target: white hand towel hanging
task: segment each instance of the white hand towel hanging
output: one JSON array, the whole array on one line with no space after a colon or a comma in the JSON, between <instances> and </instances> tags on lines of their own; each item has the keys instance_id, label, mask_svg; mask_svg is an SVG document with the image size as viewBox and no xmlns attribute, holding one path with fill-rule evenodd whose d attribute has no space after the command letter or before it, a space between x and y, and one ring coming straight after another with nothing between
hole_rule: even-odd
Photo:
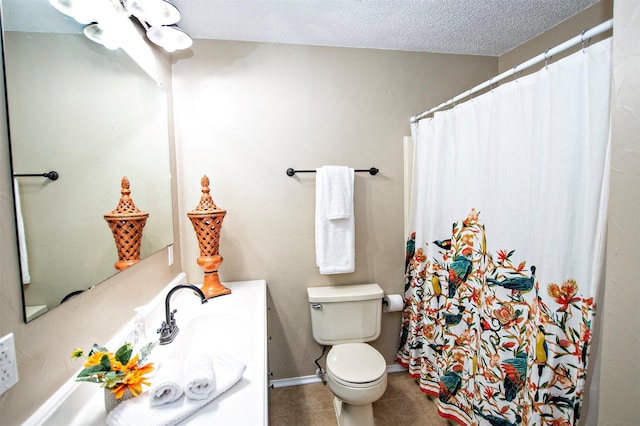
<instances>
[{"instance_id":1,"label":"white hand towel hanging","mask_svg":"<svg viewBox=\"0 0 640 426\"><path fill-rule=\"evenodd\" d=\"M318 175L322 180L322 190L324 199L322 205L325 215L328 220L347 219L351 217L353 213L353 193L354 171L346 167L340 166L324 166Z\"/></svg>"},{"instance_id":2,"label":"white hand towel hanging","mask_svg":"<svg viewBox=\"0 0 640 426\"><path fill-rule=\"evenodd\" d=\"M20 255L21 275L23 284L28 284L31 282L28 259L27 244L26 245L25 227L22 213L18 180L14 176L14 198L16 213L16 218L18 241L19 251Z\"/></svg>"},{"instance_id":3,"label":"white hand towel hanging","mask_svg":"<svg viewBox=\"0 0 640 426\"><path fill-rule=\"evenodd\" d=\"M353 273L355 269L355 220L353 212L353 201L354 169L342 166L324 166L316 170L316 201L315 222L316 244L316 262L321 274Z\"/></svg>"}]
</instances>

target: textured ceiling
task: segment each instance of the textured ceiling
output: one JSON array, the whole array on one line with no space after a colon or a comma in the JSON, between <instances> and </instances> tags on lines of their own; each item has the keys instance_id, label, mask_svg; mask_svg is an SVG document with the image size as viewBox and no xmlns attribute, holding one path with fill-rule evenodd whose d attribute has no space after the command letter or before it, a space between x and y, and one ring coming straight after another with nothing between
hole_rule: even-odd
<instances>
[{"instance_id":1,"label":"textured ceiling","mask_svg":"<svg viewBox=\"0 0 640 426\"><path fill-rule=\"evenodd\" d=\"M194 38L285 43L465 54L499 56L592 5L599 0L330 0L171 0L181 10L182 18L178 25ZM57 12L44 0L2 0L6 21L19 22L23 30L28 27L57 25L45 30L67 32L53 15ZM63 22L73 28L74 22Z\"/></svg>"},{"instance_id":2,"label":"textured ceiling","mask_svg":"<svg viewBox=\"0 0 640 426\"><path fill-rule=\"evenodd\" d=\"M275 42L286 43L369 48L499 56L597 2L597 0L417 0L412 1L354 0L172 0L183 14L179 26L195 38Z\"/></svg>"}]
</instances>

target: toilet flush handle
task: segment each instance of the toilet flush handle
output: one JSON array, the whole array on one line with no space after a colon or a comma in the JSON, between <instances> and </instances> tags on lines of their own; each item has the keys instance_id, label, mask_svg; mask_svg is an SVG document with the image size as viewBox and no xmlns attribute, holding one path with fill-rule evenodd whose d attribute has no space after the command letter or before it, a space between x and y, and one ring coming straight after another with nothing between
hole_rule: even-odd
<instances>
[{"instance_id":1,"label":"toilet flush handle","mask_svg":"<svg viewBox=\"0 0 640 426\"><path fill-rule=\"evenodd\" d=\"M312 309L322 309L322 304L311 304Z\"/></svg>"}]
</instances>

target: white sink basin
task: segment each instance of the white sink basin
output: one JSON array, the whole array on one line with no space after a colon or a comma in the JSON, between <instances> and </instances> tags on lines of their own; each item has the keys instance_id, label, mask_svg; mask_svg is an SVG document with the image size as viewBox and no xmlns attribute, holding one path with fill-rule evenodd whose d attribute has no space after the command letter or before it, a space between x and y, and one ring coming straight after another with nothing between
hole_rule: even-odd
<instances>
[{"instance_id":1,"label":"white sink basin","mask_svg":"<svg viewBox=\"0 0 640 426\"><path fill-rule=\"evenodd\" d=\"M241 314L219 313L211 313L211 314L194 317L186 322L178 322L179 331L174 341L166 346L171 349L168 356L173 359L186 360L191 353L223 353L231 355L246 363L246 357L243 353L242 346L243 341L255 342L257 338L256 333L256 328L251 326L238 329L241 323L238 318Z\"/></svg>"}]
</instances>

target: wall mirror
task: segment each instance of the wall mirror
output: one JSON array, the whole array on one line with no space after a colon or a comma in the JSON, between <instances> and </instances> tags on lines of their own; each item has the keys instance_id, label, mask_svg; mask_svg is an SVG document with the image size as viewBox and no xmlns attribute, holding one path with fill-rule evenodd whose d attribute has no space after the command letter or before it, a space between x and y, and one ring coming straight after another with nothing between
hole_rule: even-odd
<instances>
[{"instance_id":1,"label":"wall mirror","mask_svg":"<svg viewBox=\"0 0 640 426\"><path fill-rule=\"evenodd\" d=\"M20 258L24 281L15 285L22 285L26 322L58 306L66 296L89 289L116 273L114 265L118 258L113 236L103 216L116 208L120 195L122 177L127 175L131 186L131 195L137 207L150 214L143 231L141 259L173 243L172 203L166 93L122 49L110 51L86 38L82 33L82 27L50 6L47 0L2 0L2 30L12 167L14 174L40 174L55 170L60 175L56 181L43 177L14 177L14 189L18 219L17 229L24 230Z\"/></svg>"}]
</instances>

